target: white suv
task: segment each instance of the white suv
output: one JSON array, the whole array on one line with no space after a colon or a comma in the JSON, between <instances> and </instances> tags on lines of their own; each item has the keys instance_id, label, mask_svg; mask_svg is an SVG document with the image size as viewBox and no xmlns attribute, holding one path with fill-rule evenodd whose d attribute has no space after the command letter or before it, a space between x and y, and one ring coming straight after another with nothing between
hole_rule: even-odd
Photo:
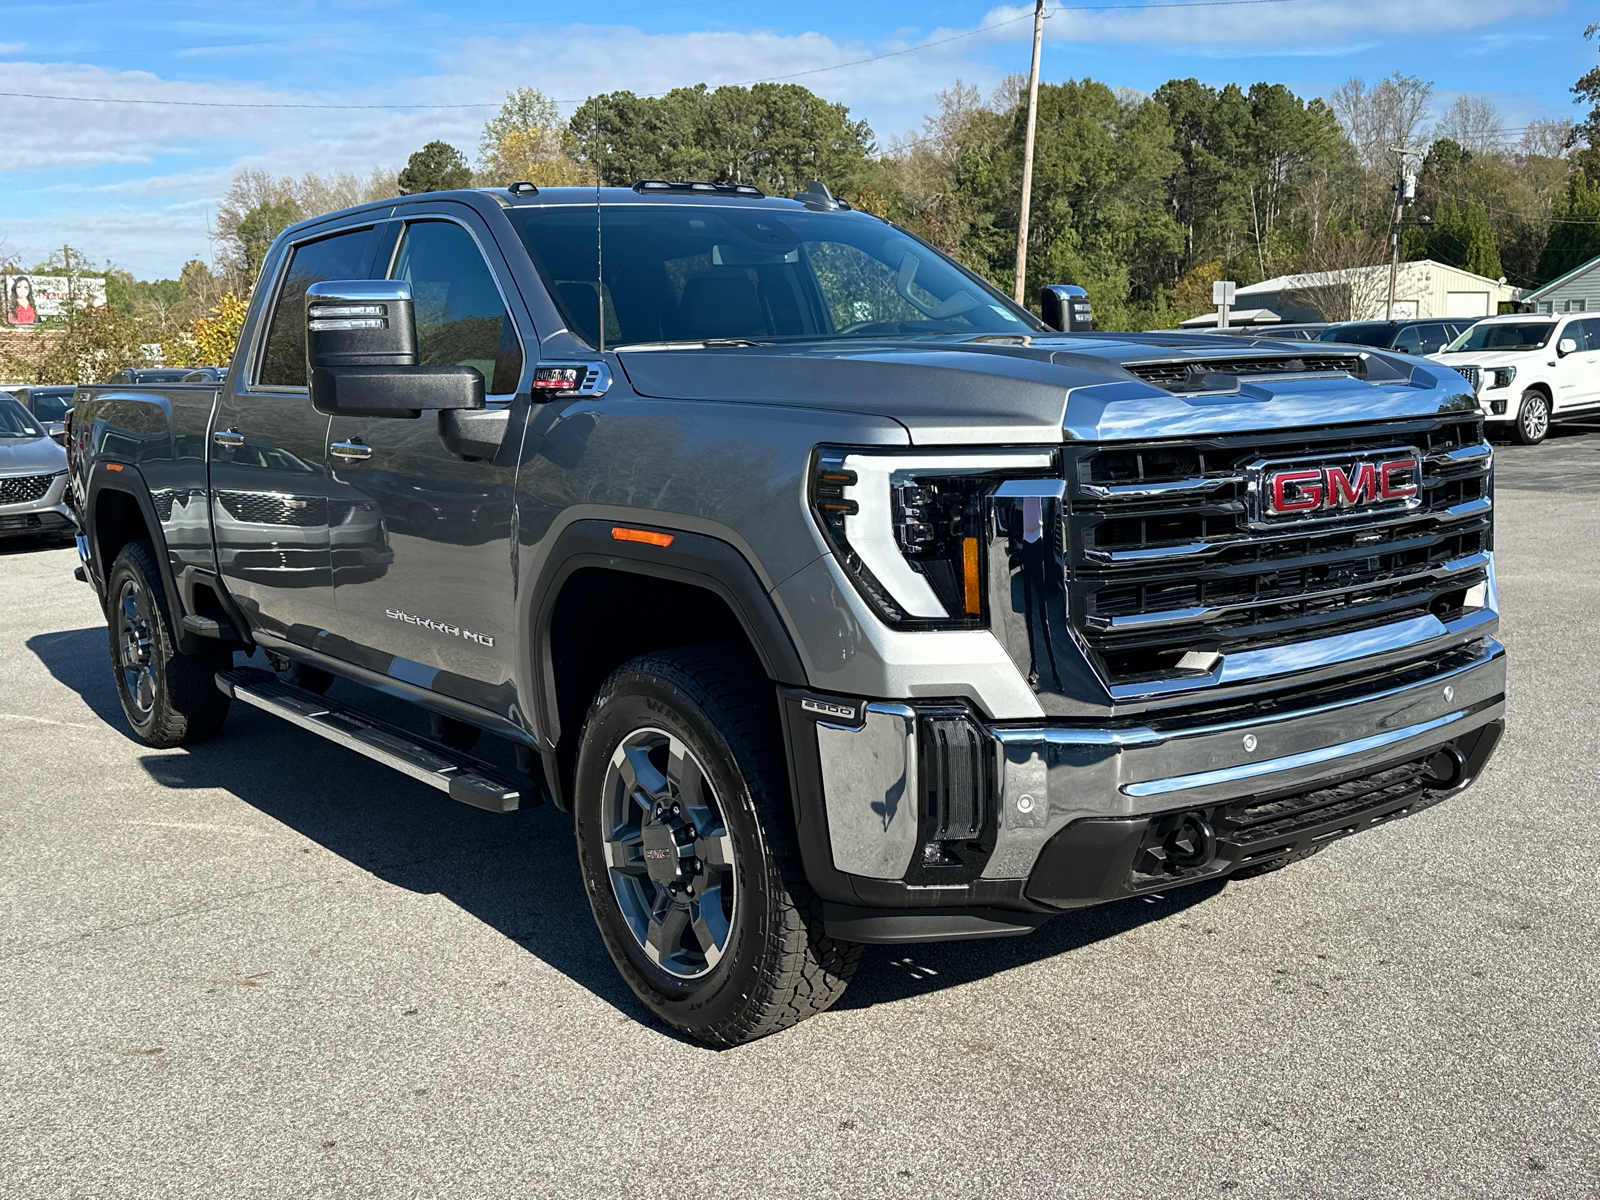
<instances>
[{"instance_id":1,"label":"white suv","mask_svg":"<svg viewBox=\"0 0 1600 1200\"><path fill-rule=\"evenodd\" d=\"M1520 442L1530 445L1543 441L1554 418L1600 409L1600 316L1518 315L1492 317L1478 322L1440 352L1429 357L1462 373L1474 386L1489 428L1505 422Z\"/></svg>"}]
</instances>

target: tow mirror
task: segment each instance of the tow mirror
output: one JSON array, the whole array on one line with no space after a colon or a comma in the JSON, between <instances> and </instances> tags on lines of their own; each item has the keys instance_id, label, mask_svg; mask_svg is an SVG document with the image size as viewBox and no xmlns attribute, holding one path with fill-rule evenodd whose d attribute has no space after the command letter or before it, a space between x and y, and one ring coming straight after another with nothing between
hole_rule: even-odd
<instances>
[{"instance_id":1,"label":"tow mirror","mask_svg":"<svg viewBox=\"0 0 1600 1200\"><path fill-rule=\"evenodd\" d=\"M1559 356L1565 356L1575 352L1578 348L1575 340L1571 338L1561 338L1557 345L1557 352Z\"/></svg>"},{"instance_id":2,"label":"tow mirror","mask_svg":"<svg viewBox=\"0 0 1600 1200\"><path fill-rule=\"evenodd\" d=\"M1089 331L1093 329L1091 306L1085 289L1076 285L1059 284L1042 287L1040 300L1042 320L1051 328L1064 332Z\"/></svg>"},{"instance_id":3,"label":"tow mirror","mask_svg":"<svg viewBox=\"0 0 1600 1200\"><path fill-rule=\"evenodd\" d=\"M322 281L308 286L305 297L307 332L307 375L313 406L320 412L336 415L417 418L423 410L484 409L485 389L482 373L469 366L418 366L412 291L408 281L377 281Z\"/></svg>"}]
</instances>

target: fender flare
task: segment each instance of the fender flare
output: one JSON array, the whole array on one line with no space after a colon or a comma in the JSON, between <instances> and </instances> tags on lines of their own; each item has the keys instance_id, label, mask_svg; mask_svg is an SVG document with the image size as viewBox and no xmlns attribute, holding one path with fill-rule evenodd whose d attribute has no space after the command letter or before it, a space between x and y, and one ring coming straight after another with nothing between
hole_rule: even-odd
<instances>
[{"instance_id":1,"label":"fender flare","mask_svg":"<svg viewBox=\"0 0 1600 1200\"><path fill-rule=\"evenodd\" d=\"M807 686L807 677L793 638L752 565L734 545L716 537L677 529L666 523L628 521L629 526L672 534L670 546L616 540L611 533L615 520L579 519L560 531L534 583L531 638L535 717L544 744L553 747L562 737L550 633L551 621L566 582L576 571L593 567L645 575L700 587L720 597L735 616L769 677L782 685Z\"/></svg>"},{"instance_id":2,"label":"fender flare","mask_svg":"<svg viewBox=\"0 0 1600 1200\"><path fill-rule=\"evenodd\" d=\"M138 468L130 464L98 462L91 467L83 513L84 534L90 548L89 574L104 610L109 601L107 590L111 563L102 560L97 526L99 501L103 492L115 492L132 498L140 512L153 545L162 583L165 615L180 652L189 654L205 648L205 642L186 630L180 621L183 615L182 596L172 569L161 523L147 483Z\"/></svg>"}]
</instances>

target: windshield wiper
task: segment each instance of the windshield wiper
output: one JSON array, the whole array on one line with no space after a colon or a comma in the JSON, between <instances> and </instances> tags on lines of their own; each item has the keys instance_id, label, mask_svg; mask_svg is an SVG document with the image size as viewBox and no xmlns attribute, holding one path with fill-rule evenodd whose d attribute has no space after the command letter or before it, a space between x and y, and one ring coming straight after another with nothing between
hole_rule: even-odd
<instances>
[{"instance_id":1,"label":"windshield wiper","mask_svg":"<svg viewBox=\"0 0 1600 1200\"><path fill-rule=\"evenodd\" d=\"M666 341L626 344L612 347L619 351L658 350L674 350L704 348L749 347L763 346L771 344L740 338L711 338L699 340Z\"/></svg>"}]
</instances>

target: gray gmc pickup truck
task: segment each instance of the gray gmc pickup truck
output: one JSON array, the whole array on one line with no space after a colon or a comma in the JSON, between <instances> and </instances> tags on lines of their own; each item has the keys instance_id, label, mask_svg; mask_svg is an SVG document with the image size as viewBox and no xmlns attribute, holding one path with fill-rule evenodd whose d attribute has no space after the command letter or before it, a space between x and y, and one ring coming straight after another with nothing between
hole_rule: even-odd
<instances>
[{"instance_id":1,"label":"gray gmc pickup truck","mask_svg":"<svg viewBox=\"0 0 1600 1200\"><path fill-rule=\"evenodd\" d=\"M1046 288L1043 322L922 241L813 187L791 200L741 186L643 181L631 188L465 191L414 196L323 216L288 229L271 249L227 378L218 383L80 388L67 437L82 567L106 609L113 674L128 722L147 744L167 748L217 735L232 702L247 703L494 813L548 801L572 815L585 886L603 942L631 987L660 1018L713 1046L753 1040L828 1007L856 969L861 945L1023 934L1062 911L1219 877L1259 874L1446 799L1480 774L1504 727L1505 682L1492 551L1492 456L1472 389L1442 365L1366 348L1167 335L1083 334L1081 297ZM409 725L324 696L336 676L415 705ZM238 651L263 652L274 669L236 664Z\"/></svg>"}]
</instances>

